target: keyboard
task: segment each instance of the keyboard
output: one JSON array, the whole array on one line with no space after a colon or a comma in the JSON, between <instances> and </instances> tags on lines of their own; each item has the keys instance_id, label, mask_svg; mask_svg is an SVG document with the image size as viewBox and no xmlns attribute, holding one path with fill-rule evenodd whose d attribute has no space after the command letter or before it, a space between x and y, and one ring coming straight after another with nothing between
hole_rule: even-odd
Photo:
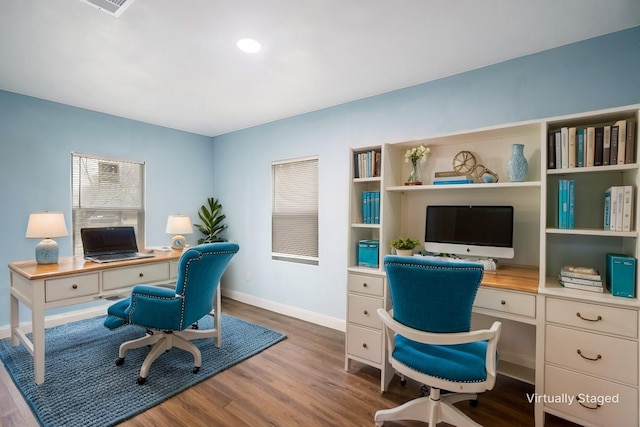
<instances>
[{"instance_id":1,"label":"keyboard","mask_svg":"<svg viewBox=\"0 0 640 427\"><path fill-rule=\"evenodd\" d=\"M97 255L85 257L86 260L98 263L103 263L114 262L152 257L155 255L151 254L145 254L135 252L137 253L127 253L109 254Z\"/></svg>"}]
</instances>

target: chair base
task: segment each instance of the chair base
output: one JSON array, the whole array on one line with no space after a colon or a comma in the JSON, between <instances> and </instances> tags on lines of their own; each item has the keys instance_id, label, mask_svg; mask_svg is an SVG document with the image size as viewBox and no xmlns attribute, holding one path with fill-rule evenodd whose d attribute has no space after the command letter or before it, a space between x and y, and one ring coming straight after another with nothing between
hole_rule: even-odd
<instances>
[{"instance_id":1,"label":"chair base","mask_svg":"<svg viewBox=\"0 0 640 427\"><path fill-rule=\"evenodd\" d=\"M483 427L475 422L452 404L462 401L478 399L476 393L455 393L441 397L440 390L432 387L429 396L418 398L408 402L395 408L377 411L375 415L375 422L376 426L382 426L385 421L408 420L427 422L430 427L435 427L438 423L443 422L456 426Z\"/></svg>"},{"instance_id":2,"label":"chair base","mask_svg":"<svg viewBox=\"0 0 640 427\"><path fill-rule=\"evenodd\" d=\"M193 373L197 373L201 366L202 360L201 353L197 346L190 341L194 339L209 338L216 338L216 346L220 347L219 329L215 328L206 330L188 329L181 331L152 331L148 330L145 336L122 343L119 348L119 354L115 365L123 365L126 351L139 348L146 346L153 346L145 358L139 371L138 384L144 384L148 375L149 370L154 361L164 353L174 347L184 350L192 354L194 358L194 364Z\"/></svg>"}]
</instances>

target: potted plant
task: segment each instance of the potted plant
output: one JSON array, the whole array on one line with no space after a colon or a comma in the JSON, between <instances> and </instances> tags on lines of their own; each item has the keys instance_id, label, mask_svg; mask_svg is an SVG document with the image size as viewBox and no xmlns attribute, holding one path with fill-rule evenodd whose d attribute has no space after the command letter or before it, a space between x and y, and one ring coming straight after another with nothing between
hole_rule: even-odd
<instances>
[{"instance_id":1,"label":"potted plant","mask_svg":"<svg viewBox=\"0 0 640 427\"><path fill-rule=\"evenodd\" d=\"M226 218L226 215L221 214L222 205L215 198L208 198L206 204L202 205L198 213L199 217L203 224L193 224L205 237L198 239L198 244L215 242L224 240L217 236L228 227L221 222Z\"/></svg>"},{"instance_id":2,"label":"potted plant","mask_svg":"<svg viewBox=\"0 0 640 427\"><path fill-rule=\"evenodd\" d=\"M396 255L407 256L412 256L414 248L420 245L420 241L409 238L398 237L400 238L390 242L390 246L396 250Z\"/></svg>"}]
</instances>

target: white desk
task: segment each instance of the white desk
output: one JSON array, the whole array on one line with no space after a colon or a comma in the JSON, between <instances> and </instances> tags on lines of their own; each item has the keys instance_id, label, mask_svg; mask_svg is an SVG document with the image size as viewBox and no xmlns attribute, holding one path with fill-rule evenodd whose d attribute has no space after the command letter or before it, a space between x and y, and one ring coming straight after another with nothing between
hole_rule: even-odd
<instances>
[{"instance_id":1,"label":"white desk","mask_svg":"<svg viewBox=\"0 0 640 427\"><path fill-rule=\"evenodd\" d=\"M182 251L158 252L153 258L103 264L99 264L86 261L81 257L62 257L57 264L39 265L33 260L15 262L9 263L10 285L10 316L11 340L13 347L22 341L33 357L35 378L36 385L45 381L45 310L113 297L128 295L132 287L137 284L174 284L177 275L178 261ZM32 324L32 340L27 339L26 332L19 326L19 313L20 301L31 310ZM214 303L214 313L220 313L221 300L218 290ZM220 331L220 316L215 315L214 331Z\"/></svg>"}]
</instances>

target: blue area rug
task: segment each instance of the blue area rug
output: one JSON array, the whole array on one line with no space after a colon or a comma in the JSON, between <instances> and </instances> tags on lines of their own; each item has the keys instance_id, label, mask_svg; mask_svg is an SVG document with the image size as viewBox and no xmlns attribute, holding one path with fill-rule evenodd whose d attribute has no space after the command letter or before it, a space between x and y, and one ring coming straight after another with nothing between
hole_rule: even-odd
<instances>
[{"instance_id":1,"label":"blue area rug","mask_svg":"<svg viewBox=\"0 0 640 427\"><path fill-rule=\"evenodd\" d=\"M213 339L201 339L194 341L202 353L202 366L198 374L192 374L193 359L191 354L175 348L159 357L151 366L146 384L141 386L136 383L141 364L148 351L147 347L127 351L124 366L115 366L119 346L122 342L145 335L141 327L128 326L112 332L103 327L104 316L49 328L46 332L46 357L45 382L39 386L34 383L33 364L31 356L22 344L12 348L9 339L0 340L0 356L12 378L42 425L47 427L62 426L102 427L116 424L158 404L176 394L254 355L284 339L285 335L222 313L222 347L215 347ZM212 318L207 316L199 322L200 329L212 328Z\"/></svg>"}]
</instances>

